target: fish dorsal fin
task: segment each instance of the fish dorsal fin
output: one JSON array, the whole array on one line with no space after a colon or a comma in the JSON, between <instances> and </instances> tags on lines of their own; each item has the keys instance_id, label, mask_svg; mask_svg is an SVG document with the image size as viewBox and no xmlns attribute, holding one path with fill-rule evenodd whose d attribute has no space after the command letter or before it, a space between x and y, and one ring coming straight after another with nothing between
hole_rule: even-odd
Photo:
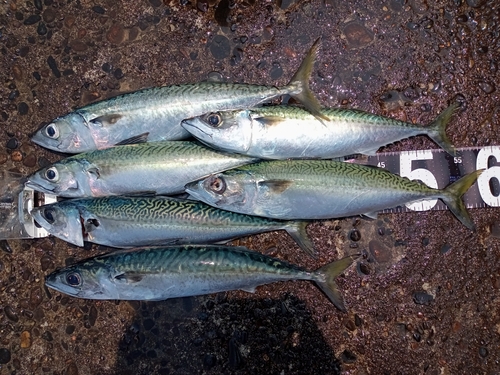
<instances>
[{"instance_id":1,"label":"fish dorsal fin","mask_svg":"<svg viewBox=\"0 0 500 375\"><path fill-rule=\"evenodd\" d=\"M121 274L116 276L115 277L116 280L123 281L129 283L135 283L139 282L143 279L144 275L144 274L139 273L135 272L125 272Z\"/></svg>"},{"instance_id":2,"label":"fish dorsal fin","mask_svg":"<svg viewBox=\"0 0 500 375\"><path fill-rule=\"evenodd\" d=\"M115 144L115 146L128 145L133 144L146 143L148 140L149 132L146 132L126 139L119 142Z\"/></svg>"},{"instance_id":3,"label":"fish dorsal fin","mask_svg":"<svg viewBox=\"0 0 500 375\"><path fill-rule=\"evenodd\" d=\"M266 126L270 126L277 125L281 123L285 120L283 117L275 116L266 116L264 117L259 117L255 118L255 121L257 121L262 124Z\"/></svg>"},{"instance_id":4,"label":"fish dorsal fin","mask_svg":"<svg viewBox=\"0 0 500 375\"><path fill-rule=\"evenodd\" d=\"M258 182L259 186L264 186L268 188L272 193L281 193L283 192L290 187L293 183L293 181L289 180L280 180L277 179L273 180L269 180Z\"/></svg>"},{"instance_id":5,"label":"fish dorsal fin","mask_svg":"<svg viewBox=\"0 0 500 375\"><path fill-rule=\"evenodd\" d=\"M105 114L107 115L100 116L90 120L90 124L91 123L98 126L104 127L108 126L113 125L121 118L123 117L123 115L117 114Z\"/></svg>"}]
</instances>

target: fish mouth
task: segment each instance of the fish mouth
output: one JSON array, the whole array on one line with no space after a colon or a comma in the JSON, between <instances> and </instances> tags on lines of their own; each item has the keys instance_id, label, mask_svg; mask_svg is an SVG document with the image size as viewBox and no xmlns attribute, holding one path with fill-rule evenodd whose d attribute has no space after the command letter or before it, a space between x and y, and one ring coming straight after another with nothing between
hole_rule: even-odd
<instances>
[{"instance_id":1,"label":"fish mouth","mask_svg":"<svg viewBox=\"0 0 500 375\"><path fill-rule=\"evenodd\" d=\"M26 188L27 187L44 193L54 193L55 195L55 189L57 188L53 187L52 189L45 187L38 183L28 179L24 184Z\"/></svg>"},{"instance_id":2,"label":"fish mouth","mask_svg":"<svg viewBox=\"0 0 500 375\"><path fill-rule=\"evenodd\" d=\"M181 123L181 124L187 131L191 133L191 132L188 128L194 129L203 134L204 134L211 139L213 139L213 137L212 133L209 133L203 129L196 125L192 121L188 119L189 120L183 120Z\"/></svg>"}]
</instances>

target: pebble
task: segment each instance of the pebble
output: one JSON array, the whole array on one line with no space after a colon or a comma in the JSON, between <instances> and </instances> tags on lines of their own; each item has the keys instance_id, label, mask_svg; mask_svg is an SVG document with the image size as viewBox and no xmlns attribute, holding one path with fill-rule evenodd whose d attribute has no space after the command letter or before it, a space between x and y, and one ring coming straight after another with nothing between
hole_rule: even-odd
<instances>
[{"instance_id":1,"label":"pebble","mask_svg":"<svg viewBox=\"0 0 500 375\"><path fill-rule=\"evenodd\" d=\"M61 77L61 73L58 68L55 59L51 55L47 58L47 62L52 72L56 78L60 78Z\"/></svg>"},{"instance_id":2,"label":"pebble","mask_svg":"<svg viewBox=\"0 0 500 375\"><path fill-rule=\"evenodd\" d=\"M113 72L113 76L117 79L122 79L124 76L122 69L118 68Z\"/></svg>"},{"instance_id":3,"label":"pebble","mask_svg":"<svg viewBox=\"0 0 500 375\"><path fill-rule=\"evenodd\" d=\"M23 77L23 72L20 66L18 65L13 65L12 70L13 75L16 81L21 81Z\"/></svg>"},{"instance_id":4,"label":"pebble","mask_svg":"<svg viewBox=\"0 0 500 375\"><path fill-rule=\"evenodd\" d=\"M42 0L34 0L34 4L37 9L41 11L42 10L43 10Z\"/></svg>"},{"instance_id":5,"label":"pebble","mask_svg":"<svg viewBox=\"0 0 500 375\"><path fill-rule=\"evenodd\" d=\"M452 248L452 246L451 245L446 243L447 244L445 244L441 247L440 252L441 254L445 254L449 252Z\"/></svg>"},{"instance_id":6,"label":"pebble","mask_svg":"<svg viewBox=\"0 0 500 375\"><path fill-rule=\"evenodd\" d=\"M272 80L276 80L280 78L282 76L283 72L283 70L281 66L278 62L274 62L272 65L271 71L270 72L270 76Z\"/></svg>"},{"instance_id":7,"label":"pebble","mask_svg":"<svg viewBox=\"0 0 500 375\"><path fill-rule=\"evenodd\" d=\"M27 348L31 347L32 342L31 335L29 331L24 331L21 333L20 342L20 347L23 348Z\"/></svg>"},{"instance_id":8,"label":"pebble","mask_svg":"<svg viewBox=\"0 0 500 375\"><path fill-rule=\"evenodd\" d=\"M43 298L43 296L40 287L35 287L31 290L30 297L30 305L31 309L33 309L37 307L42 302Z\"/></svg>"},{"instance_id":9,"label":"pebble","mask_svg":"<svg viewBox=\"0 0 500 375\"><path fill-rule=\"evenodd\" d=\"M123 42L125 38L125 31L122 25L118 23L114 23L108 31L106 35L107 40L111 43L117 45Z\"/></svg>"},{"instance_id":10,"label":"pebble","mask_svg":"<svg viewBox=\"0 0 500 375\"><path fill-rule=\"evenodd\" d=\"M45 23L41 22L40 22L37 28L37 33L42 36L47 34L47 30L48 31L46 26Z\"/></svg>"},{"instance_id":11,"label":"pebble","mask_svg":"<svg viewBox=\"0 0 500 375\"><path fill-rule=\"evenodd\" d=\"M89 324L92 326L94 326L96 322L98 315L98 311L97 309L93 304L90 309L89 316Z\"/></svg>"},{"instance_id":12,"label":"pebble","mask_svg":"<svg viewBox=\"0 0 500 375\"><path fill-rule=\"evenodd\" d=\"M34 15L29 16L27 19L24 20L24 25L32 25L40 21L42 16L34 14L36 15Z\"/></svg>"},{"instance_id":13,"label":"pebble","mask_svg":"<svg viewBox=\"0 0 500 375\"><path fill-rule=\"evenodd\" d=\"M95 13L101 14L105 14L105 9L100 6L93 6L92 9Z\"/></svg>"},{"instance_id":14,"label":"pebble","mask_svg":"<svg viewBox=\"0 0 500 375\"><path fill-rule=\"evenodd\" d=\"M22 161L23 157L22 153L20 151L16 150L12 152L11 156L11 160L15 162L17 162Z\"/></svg>"},{"instance_id":15,"label":"pebble","mask_svg":"<svg viewBox=\"0 0 500 375\"><path fill-rule=\"evenodd\" d=\"M488 348L482 347L480 347L479 350L479 354L482 358L486 358L487 357L489 353L487 349Z\"/></svg>"},{"instance_id":16,"label":"pebble","mask_svg":"<svg viewBox=\"0 0 500 375\"><path fill-rule=\"evenodd\" d=\"M18 148L20 144L17 138L13 137L7 141L6 147L11 150L14 150Z\"/></svg>"},{"instance_id":17,"label":"pebble","mask_svg":"<svg viewBox=\"0 0 500 375\"><path fill-rule=\"evenodd\" d=\"M357 242L358 241L361 239L361 234L359 230L355 229L352 229L349 234L349 238L353 241Z\"/></svg>"},{"instance_id":18,"label":"pebble","mask_svg":"<svg viewBox=\"0 0 500 375\"><path fill-rule=\"evenodd\" d=\"M57 13L56 12L54 9L54 8L49 7L42 13L42 17L45 22L48 23L52 23L56 18ZM67 21L66 19L65 22Z\"/></svg>"},{"instance_id":19,"label":"pebble","mask_svg":"<svg viewBox=\"0 0 500 375\"><path fill-rule=\"evenodd\" d=\"M350 351L346 349L347 350L344 350L341 356L341 358L344 363L353 363L355 362L357 358L355 354Z\"/></svg>"},{"instance_id":20,"label":"pebble","mask_svg":"<svg viewBox=\"0 0 500 375\"><path fill-rule=\"evenodd\" d=\"M87 50L88 48L87 44L79 40L74 40L69 43L69 44L71 48L75 51L79 52L83 52Z\"/></svg>"},{"instance_id":21,"label":"pebble","mask_svg":"<svg viewBox=\"0 0 500 375\"><path fill-rule=\"evenodd\" d=\"M392 257L390 249L389 249L380 242L376 240L371 240L369 243L369 249L370 253L373 257L378 263L386 263L390 261Z\"/></svg>"},{"instance_id":22,"label":"pebble","mask_svg":"<svg viewBox=\"0 0 500 375\"><path fill-rule=\"evenodd\" d=\"M53 341L53 336L51 332L49 331L45 331L41 336L43 339L49 342Z\"/></svg>"},{"instance_id":23,"label":"pebble","mask_svg":"<svg viewBox=\"0 0 500 375\"><path fill-rule=\"evenodd\" d=\"M486 93L486 94L490 94L494 92L495 91L495 87L493 83L485 82L486 81L482 81L478 83L478 85L482 91Z\"/></svg>"},{"instance_id":24,"label":"pebble","mask_svg":"<svg viewBox=\"0 0 500 375\"><path fill-rule=\"evenodd\" d=\"M19 115L27 115L29 111L29 106L24 102L20 102L18 105L18 111Z\"/></svg>"},{"instance_id":25,"label":"pebble","mask_svg":"<svg viewBox=\"0 0 500 375\"><path fill-rule=\"evenodd\" d=\"M73 16L67 16L64 21L64 25L68 28L72 28L72 27L75 23L76 22L76 18Z\"/></svg>"},{"instance_id":26,"label":"pebble","mask_svg":"<svg viewBox=\"0 0 500 375\"><path fill-rule=\"evenodd\" d=\"M6 306L4 309L4 312L8 319L14 322L18 322L19 321L19 317L16 311L10 306Z\"/></svg>"},{"instance_id":27,"label":"pebble","mask_svg":"<svg viewBox=\"0 0 500 375\"><path fill-rule=\"evenodd\" d=\"M351 21L344 26L343 31L346 38L349 44L353 48L361 48L366 46L372 42L374 38L373 33L367 29L362 25L355 21Z\"/></svg>"},{"instance_id":28,"label":"pebble","mask_svg":"<svg viewBox=\"0 0 500 375\"><path fill-rule=\"evenodd\" d=\"M413 299L416 304L423 305L427 305L431 302L433 301L434 297L431 295L423 291L418 291L420 292L415 292L413 295Z\"/></svg>"},{"instance_id":29,"label":"pebble","mask_svg":"<svg viewBox=\"0 0 500 375\"><path fill-rule=\"evenodd\" d=\"M4 153L0 153L0 165L6 163L8 159L8 155Z\"/></svg>"},{"instance_id":30,"label":"pebble","mask_svg":"<svg viewBox=\"0 0 500 375\"><path fill-rule=\"evenodd\" d=\"M213 40L213 41L210 46L210 51L212 55L215 59L221 60L225 58L229 57L231 50L229 39L222 35L216 35Z\"/></svg>"},{"instance_id":31,"label":"pebble","mask_svg":"<svg viewBox=\"0 0 500 375\"><path fill-rule=\"evenodd\" d=\"M0 364L6 364L10 362L11 358L11 353L9 349L5 348L0 348Z\"/></svg>"}]
</instances>

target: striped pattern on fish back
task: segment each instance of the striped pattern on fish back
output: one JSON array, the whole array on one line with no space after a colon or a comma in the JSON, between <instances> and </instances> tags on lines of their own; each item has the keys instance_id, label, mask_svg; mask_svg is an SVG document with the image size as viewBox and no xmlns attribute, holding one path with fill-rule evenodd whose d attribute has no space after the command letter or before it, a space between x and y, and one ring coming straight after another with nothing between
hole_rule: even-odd
<instances>
[{"instance_id":1,"label":"striped pattern on fish back","mask_svg":"<svg viewBox=\"0 0 500 375\"><path fill-rule=\"evenodd\" d=\"M92 104L78 111L82 112L92 114L93 116L127 110L135 110L150 107L154 103L159 107L163 106L166 107L185 106L185 110L190 113L189 106L192 102L195 106L199 106L201 101L206 102L208 107L215 102L222 102L227 101L234 104L225 106L218 109L231 109L245 107L248 103L249 99L257 104L268 99L282 94L281 90L272 86L255 85L249 84L209 82L200 82L202 83L175 85L149 88L121 95L102 101ZM239 100L244 105L235 105Z\"/></svg>"},{"instance_id":2,"label":"striped pattern on fish back","mask_svg":"<svg viewBox=\"0 0 500 375\"><path fill-rule=\"evenodd\" d=\"M337 188L343 186L347 189L352 189L358 187L364 188L368 187L376 189L379 188L403 190L432 195L437 191L417 181L412 181L407 178L396 175L384 169L350 163L340 162L325 160L282 160L284 161L261 162L241 167L235 170L224 172L228 174L235 173L235 171L247 171L252 173L267 180L286 180L301 181L304 185L308 184L324 186L326 190L330 186Z\"/></svg>"},{"instance_id":3,"label":"striped pattern on fish back","mask_svg":"<svg viewBox=\"0 0 500 375\"><path fill-rule=\"evenodd\" d=\"M385 117L360 110L355 109L335 108L322 108L322 113L328 117L331 123L340 122L369 124L383 126L395 126L411 128L421 128L421 125L406 122L391 118ZM287 120L292 120L294 119L312 121L317 120L312 114L303 108L294 106L269 106L267 107L257 108L250 110L255 117L280 117Z\"/></svg>"},{"instance_id":4,"label":"striped pattern on fish back","mask_svg":"<svg viewBox=\"0 0 500 375\"><path fill-rule=\"evenodd\" d=\"M313 274L297 266L266 256L262 254L237 247L213 246L177 246L175 247L145 248L139 250L121 251L94 258L96 262L113 267L118 272L133 272L154 274L159 273L210 274L215 275L224 273L229 274L268 273L296 278L311 279ZM84 266L92 264L91 262L84 262Z\"/></svg>"},{"instance_id":5,"label":"striped pattern on fish back","mask_svg":"<svg viewBox=\"0 0 500 375\"><path fill-rule=\"evenodd\" d=\"M179 225L184 224L188 225L204 223L208 225L232 226L233 227L239 224L242 226L267 227L274 225L277 229L282 227L286 224L277 220L267 219L249 215L239 214L215 208L201 202L177 199L165 197L128 197L113 196L107 197L88 199L80 199L69 203L79 205L101 218L107 218L120 221L126 221L147 223L154 222L165 222L172 221Z\"/></svg>"}]
</instances>

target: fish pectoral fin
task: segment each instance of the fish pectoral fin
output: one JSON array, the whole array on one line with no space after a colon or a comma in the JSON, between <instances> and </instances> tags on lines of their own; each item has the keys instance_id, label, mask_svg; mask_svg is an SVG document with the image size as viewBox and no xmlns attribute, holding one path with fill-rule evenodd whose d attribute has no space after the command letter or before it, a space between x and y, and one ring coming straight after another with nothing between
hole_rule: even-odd
<instances>
[{"instance_id":1,"label":"fish pectoral fin","mask_svg":"<svg viewBox=\"0 0 500 375\"><path fill-rule=\"evenodd\" d=\"M114 277L116 280L123 281L129 283L135 283L139 282L143 279L144 275L136 272L125 272L121 274Z\"/></svg>"},{"instance_id":2,"label":"fish pectoral fin","mask_svg":"<svg viewBox=\"0 0 500 375\"><path fill-rule=\"evenodd\" d=\"M91 123L98 126L104 127L112 125L116 123L119 119L123 117L123 115L117 114L108 114L106 115L100 116L93 119L89 121Z\"/></svg>"},{"instance_id":3,"label":"fish pectoral fin","mask_svg":"<svg viewBox=\"0 0 500 375\"><path fill-rule=\"evenodd\" d=\"M96 180L100 178L100 173L98 168L96 167L92 167L87 169L87 173L88 173L94 176Z\"/></svg>"},{"instance_id":4,"label":"fish pectoral fin","mask_svg":"<svg viewBox=\"0 0 500 375\"><path fill-rule=\"evenodd\" d=\"M254 286L248 286L250 287L239 288L242 290L246 292L253 293L255 293L256 289L256 287Z\"/></svg>"},{"instance_id":5,"label":"fish pectoral fin","mask_svg":"<svg viewBox=\"0 0 500 375\"><path fill-rule=\"evenodd\" d=\"M277 194L284 192L287 189L293 184L293 181L289 180L279 180L275 179L277 180L269 180L257 182L259 186L267 187L268 188L270 192Z\"/></svg>"},{"instance_id":6,"label":"fish pectoral fin","mask_svg":"<svg viewBox=\"0 0 500 375\"><path fill-rule=\"evenodd\" d=\"M277 125L285 120L283 117L275 116L268 116L264 117L258 117L253 120L257 121L266 126L270 126Z\"/></svg>"},{"instance_id":7,"label":"fish pectoral fin","mask_svg":"<svg viewBox=\"0 0 500 375\"><path fill-rule=\"evenodd\" d=\"M363 216L365 216L371 219L377 219L378 213L376 212L366 212L368 213L364 213Z\"/></svg>"},{"instance_id":8,"label":"fish pectoral fin","mask_svg":"<svg viewBox=\"0 0 500 375\"><path fill-rule=\"evenodd\" d=\"M115 146L128 145L133 144L146 143L148 140L149 132L145 132L145 133L140 134L121 141L115 144Z\"/></svg>"}]
</instances>

